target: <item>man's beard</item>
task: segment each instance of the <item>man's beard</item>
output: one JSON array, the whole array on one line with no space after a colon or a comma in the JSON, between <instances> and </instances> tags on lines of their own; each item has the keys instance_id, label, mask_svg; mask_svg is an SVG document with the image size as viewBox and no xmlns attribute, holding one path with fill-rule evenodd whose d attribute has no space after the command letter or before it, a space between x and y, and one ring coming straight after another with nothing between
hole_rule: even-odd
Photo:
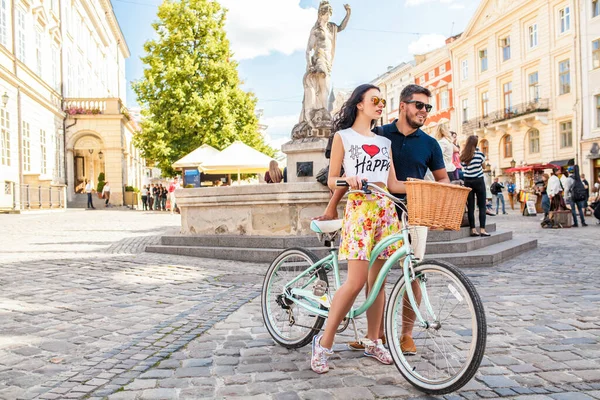
<instances>
[{"instance_id":1,"label":"man's beard","mask_svg":"<svg viewBox=\"0 0 600 400\"><path fill-rule=\"evenodd\" d=\"M407 115L406 116L406 120L410 127L414 129L417 129L423 126L424 124L425 123L420 123L416 121L416 115L414 120L413 118L412 118Z\"/></svg>"}]
</instances>

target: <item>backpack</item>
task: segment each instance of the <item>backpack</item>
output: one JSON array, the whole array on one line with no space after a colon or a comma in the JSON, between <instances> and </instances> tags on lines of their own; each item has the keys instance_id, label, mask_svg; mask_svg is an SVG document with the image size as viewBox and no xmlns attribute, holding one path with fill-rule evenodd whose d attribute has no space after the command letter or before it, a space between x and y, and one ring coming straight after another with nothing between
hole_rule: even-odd
<instances>
[{"instance_id":1,"label":"backpack","mask_svg":"<svg viewBox=\"0 0 600 400\"><path fill-rule=\"evenodd\" d=\"M495 182L491 185L490 190L490 191L493 195L497 195L499 192L499 184Z\"/></svg>"},{"instance_id":2,"label":"backpack","mask_svg":"<svg viewBox=\"0 0 600 400\"><path fill-rule=\"evenodd\" d=\"M574 202L578 202L583 201L586 199L587 195L587 191L581 180L574 180L574 182L570 190L571 194L571 197Z\"/></svg>"}]
</instances>

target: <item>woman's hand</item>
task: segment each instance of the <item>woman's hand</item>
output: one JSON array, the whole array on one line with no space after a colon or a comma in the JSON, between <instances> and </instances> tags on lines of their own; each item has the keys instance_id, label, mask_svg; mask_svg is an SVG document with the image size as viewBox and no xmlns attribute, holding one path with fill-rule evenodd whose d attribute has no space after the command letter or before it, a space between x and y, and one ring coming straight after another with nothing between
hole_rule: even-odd
<instances>
[{"instance_id":1,"label":"woman's hand","mask_svg":"<svg viewBox=\"0 0 600 400\"><path fill-rule=\"evenodd\" d=\"M348 184L351 190L358 190L362 189L362 182L367 182L367 179L361 179L360 177L356 176L352 176L344 178L345 180Z\"/></svg>"}]
</instances>

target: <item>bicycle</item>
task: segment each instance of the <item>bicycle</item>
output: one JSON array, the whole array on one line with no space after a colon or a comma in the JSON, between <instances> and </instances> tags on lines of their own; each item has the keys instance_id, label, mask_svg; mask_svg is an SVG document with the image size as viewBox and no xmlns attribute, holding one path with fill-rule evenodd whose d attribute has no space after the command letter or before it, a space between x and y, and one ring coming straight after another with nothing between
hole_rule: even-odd
<instances>
[{"instance_id":1,"label":"bicycle","mask_svg":"<svg viewBox=\"0 0 600 400\"><path fill-rule=\"evenodd\" d=\"M456 267L444 261L416 259L410 242L407 212L402 214L402 228L399 233L389 236L376 244L372 252L371 260L375 260L380 253L391 244L402 241L402 245L384 264L364 304L350 311L338 329L338 333L342 332L352 323L355 336L358 340L354 318L366 311L374 301L387 275L393 266L401 262L403 273L391 291L385 313L385 333L394 363L401 374L414 386L428 394L446 394L457 390L470 381L478 369L484 354L486 342L486 322L484 309L479 296L470 280ZM277 256L268 269L263 284L261 298L262 313L266 328L275 341L287 348L300 348L310 343L312 339L321 329L327 317L332 295L328 275L333 274L334 289L340 288L340 276L338 258L334 242L340 231L343 220L328 221L311 221L311 228L329 249L329 255L320 259L312 252L303 248L288 248ZM413 338L417 347L417 355L402 354L399 334L402 328L402 307L410 307L417 316L414 321ZM370 194L374 191L381 193L406 210L403 202L375 185L364 182L362 189L349 192ZM414 291L420 288L421 300L417 302ZM345 181L339 181L339 185L347 185Z\"/></svg>"}]
</instances>

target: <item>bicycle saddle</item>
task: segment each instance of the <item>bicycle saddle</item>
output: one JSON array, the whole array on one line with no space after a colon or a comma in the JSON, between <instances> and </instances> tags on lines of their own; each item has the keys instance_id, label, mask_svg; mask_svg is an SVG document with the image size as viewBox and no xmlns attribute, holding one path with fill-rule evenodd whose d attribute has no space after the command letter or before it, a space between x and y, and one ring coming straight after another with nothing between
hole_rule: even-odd
<instances>
[{"instance_id":1,"label":"bicycle saddle","mask_svg":"<svg viewBox=\"0 0 600 400\"><path fill-rule=\"evenodd\" d=\"M342 225L342 219L338 219L334 220L318 221L315 220L311 221L310 227L313 232L317 233L332 233L337 231L341 229Z\"/></svg>"}]
</instances>

